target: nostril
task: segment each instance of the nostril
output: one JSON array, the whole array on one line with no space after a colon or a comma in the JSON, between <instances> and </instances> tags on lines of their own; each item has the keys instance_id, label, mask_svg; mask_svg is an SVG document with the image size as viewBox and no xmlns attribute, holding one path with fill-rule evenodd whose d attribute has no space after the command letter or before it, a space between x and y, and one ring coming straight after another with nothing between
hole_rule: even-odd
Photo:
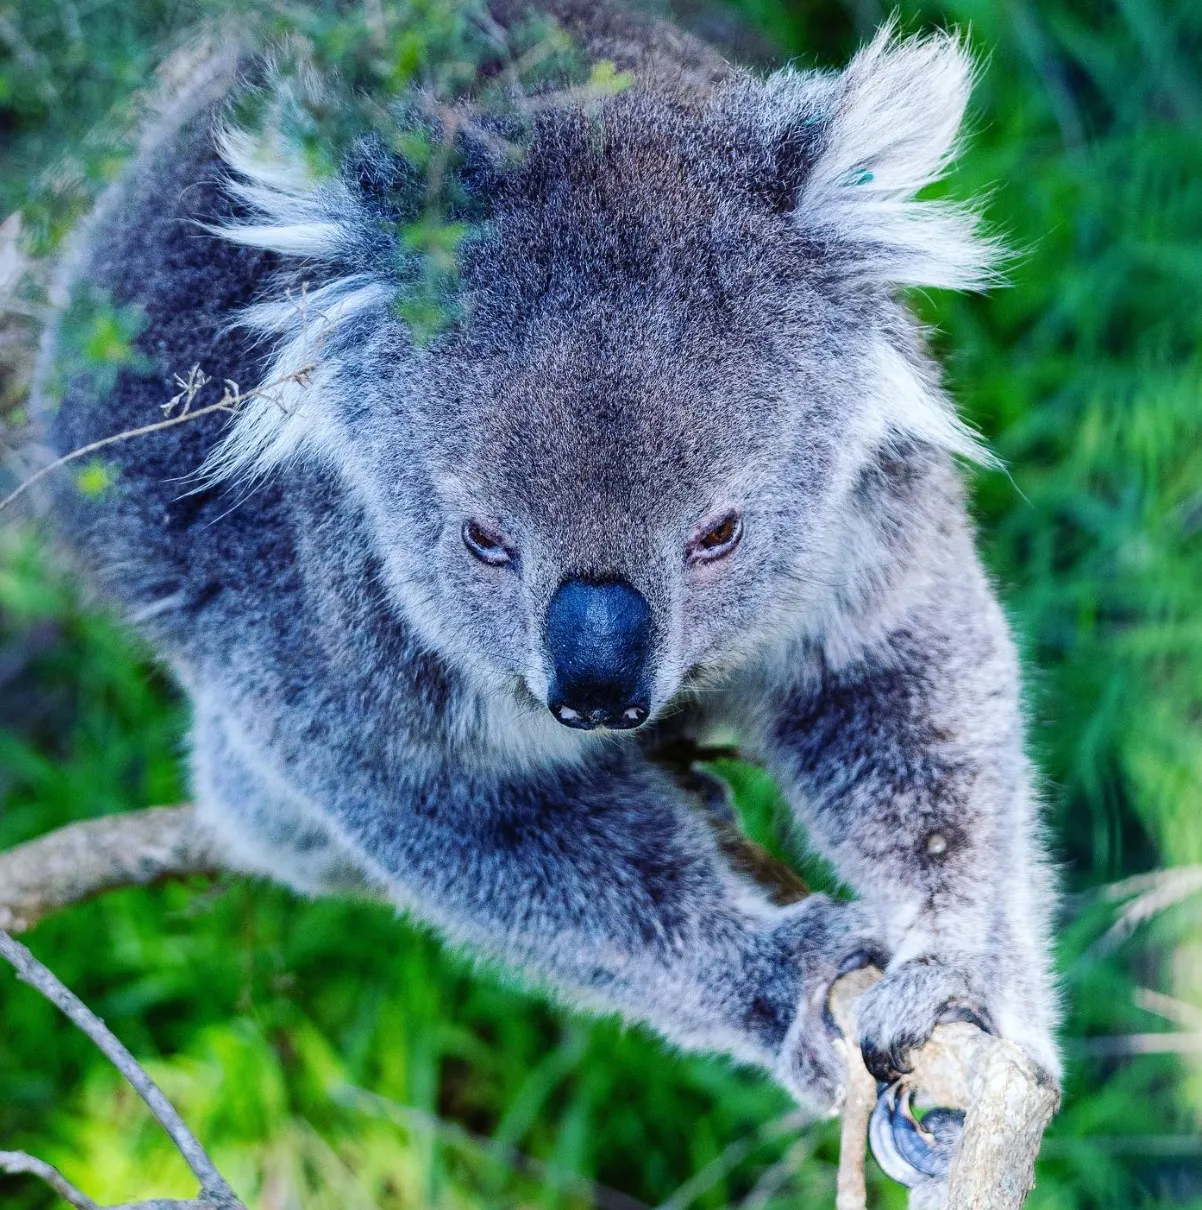
<instances>
[{"instance_id":1,"label":"nostril","mask_svg":"<svg viewBox=\"0 0 1202 1210\"><path fill-rule=\"evenodd\" d=\"M568 727L591 730L601 727L617 730L634 728L645 722L649 715L649 707L645 702L637 701L623 706L573 706L563 702L550 702L549 707L556 720Z\"/></svg>"},{"instance_id":2,"label":"nostril","mask_svg":"<svg viewBox=\"0 0 1202 1210\"><path fill-rule=\"evenodd\" d=\"M580 729L592 729L599 724L591 715L587 715L566 704L560 703L551 705L552 712L559 722L567 726Z\"/></svg>"}]
</instances>

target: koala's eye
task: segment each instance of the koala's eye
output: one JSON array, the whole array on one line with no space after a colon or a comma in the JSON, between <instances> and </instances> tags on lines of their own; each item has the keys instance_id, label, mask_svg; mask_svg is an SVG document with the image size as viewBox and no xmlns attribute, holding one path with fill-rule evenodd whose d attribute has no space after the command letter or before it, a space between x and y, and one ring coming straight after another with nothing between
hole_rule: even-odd
<instances>
[{"instance_id":1,"label":"koala's eye","mask_svg":"<svg viewBox=\"0 0 1202 1210\"><path fill-rule=\"evenodd\" d=\"M689 543L687 554L691 562L707 562L719 559L727 555L737 546L742 534L742 520L738 513L732 511L715 520L705 524Z\"/></svg>"},{"instance_id":2,"label":"koala's eye","mask_svg":"<svg viewBox=\"0 0 1202 1210\"><path fill-rule=\"evenodd\" d=\"M469 552L482 562L491 566L504 566L512 560L512 554L500 537L477 522L469 520L465 522L462 531L463 541Z\"/></svg>"}]
</instances>

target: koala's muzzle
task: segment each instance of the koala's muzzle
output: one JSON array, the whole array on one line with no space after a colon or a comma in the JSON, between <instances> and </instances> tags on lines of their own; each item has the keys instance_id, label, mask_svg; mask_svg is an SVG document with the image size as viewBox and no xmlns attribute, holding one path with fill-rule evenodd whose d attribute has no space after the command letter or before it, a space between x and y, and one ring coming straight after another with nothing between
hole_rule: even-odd
<instances>
[{"instance_id":1,"label":"koala's muzzle","mask_svg":"<svg viewBox=\"0 0 1202 1210\"><path fill-rule=\"evenodd\" d=\"M649 714L649 695L645 683L651 636L651 611L646 599L625 581L592 582L577 578L562 582L546 610L545 640L554 671L547 705L560 723L578 729L608 728L625 729L639 726Z\"/></svg>"}]
</instances>

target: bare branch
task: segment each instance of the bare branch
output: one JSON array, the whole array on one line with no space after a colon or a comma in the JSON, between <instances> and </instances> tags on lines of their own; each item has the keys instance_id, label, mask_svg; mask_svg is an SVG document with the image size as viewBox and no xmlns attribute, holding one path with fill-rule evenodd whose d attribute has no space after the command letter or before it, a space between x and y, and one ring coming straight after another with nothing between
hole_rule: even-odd
<instances>
[{"instance_id":1,"label":"bare branch","mask_svg":"<svg viewBox=\"0 0 1202 1210\"><path fill-rule=\"evenodd\" d=\"M216 1210L219 1204L204 1196L193 1199L152 1199L103 1208L69 1182L61 1173L50 1164L24 1152L0 1151L0 1173L15 1175L27 1174L39 1178L76 1210Z\"/></svg>"},{"instance_id":2,"label":"bare branch","mask_svg":"<svg viewBox=\"0 0 1202 1210\"><path fill-rule=\"evenodd\" d=\"M1060 1101L1056 1085L1015 1046L961 1022L939 1027L928 1044L914 1056L914 1071L906 1080L926 1102L966 1111L964 1132L946 1185L947 1205L957 1210L1019 1210L1033 1182L1033 1168L1043 1131ZM78 823L0 855L0 926L26 928L48 913L111 888L221 870L227 866L217 845L201 828L192 807L153 809ZM204 1210L222 1210L239 1205L222 1182L224 1201L215 1201L200 1171L215 1171L173 1109L105 1027L45 970L37 967L51 983L36 984L95 1040L146 1098L157 1097L177 1146L194 1148L190 1162L202 1181ZM845 1047L849 1067L838 1183L838 1210L862 1210L865 1204L864 1168L866 1127L876 1096L875 1083L864 1068L855 1041ZM792 1113L737 1141L675 1193L664 1206L682 1210L764 1142L807 1124L804 1114ZM831 1009L846 1038L854 1039L854 1003L880 974L869 969L843 977L832 991ZM1125 1039L1093 1039L1091 1046L1122 1044L1124 1054L1162 1048L1195 1049L1197 1034L1176 1033ZM18 964L30 956L5 933L0 933L0 952L22 970L37 971ZM140 1203L135 1210L158 1210L149 1203ZM161 1203L182 1210L192 1203ZM118 1046L121 1062L109 1051Z\"/></svg>"},{"instance_id":3,"label":"bare branch","mask_svg":"<svg viewBox=\"0 0 1202 1210\"><path fill-rule=\"evenodd\" d=\"M841 1044L848 1070L842 1114L840 1152L836 1188L836 1210L865 1210L867 1198L864 1170L868 1125L876 1101L876 1081L864 1065L857 1037L854 1012L859 997L881 978L880 972L870 967L849 973L833 990L830 1000L832 1015L842 1034Z\"/></svg>"},{"instance_id":4,"label":"bare branch","mask_svg":"<svg viewBox=\"0 0 1202 1210\"><path fill-rule=\"evenodd\" d=\"M209 1210L246 1210L175 1109L147 1073L103 1022L22 945L6 932L0 930L0 955L13 966L19 979L37 990L60 1009L74 1024L92 1040L138 1093L175 1144L201 1186L201 1203Z\"/></svg>"},{"instance_id":5,"label":"bare branch","mask_svg":"<svg viewBox=\"0 0 1202 1210\"><path fill-rule=\"evenodd\" d=\"M78 1210L99 1210L98 1205L74 1186L50 1164L24 1152L0 1151L0 1172L12 1175L26 1174L36 1176L49 1186L65 1201Z\"/></svg>"},{"instance_id":6,"label":"bare branch","mask_svg":"<svg viewBox=\"0 0 1202 1210\"><path fill-rule=\"evenodd\" d=\"M191 807L162 807L75 823L0 854L0 927L14 933L29 929L47 914L114 888L148 884L168 878L216 874L224 865L216 841L201 828Z\"/></svg>"}]
</instances>

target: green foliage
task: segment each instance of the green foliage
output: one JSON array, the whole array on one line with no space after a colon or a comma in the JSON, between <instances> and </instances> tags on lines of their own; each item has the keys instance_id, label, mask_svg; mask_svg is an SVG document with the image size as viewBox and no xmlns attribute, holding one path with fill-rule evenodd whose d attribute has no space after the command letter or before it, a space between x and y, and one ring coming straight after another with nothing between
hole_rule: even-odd
<instances>
[{"instance_id":1,"label":"green foliage","mask_svg":"<svg viewBox=\"0 0 1202 1210\"><path fill-rule=\"evenodd\" d=\"M107 295L87 285L76 291L63 315L47 393L60 396L70 380L80 376L88 379L99 398L112 389L122 367L144 368L145 360L134 347L134 340L144 324L144 317L138 307L117 307Z\"/></svg>"},{"instance_id":2,"label":"green foliage","mask_svg":"<svg viewBox=\"0 0 1202 1210\"><path fill-rule=\"evenodd\" d=\"M904 28L959 23L989 60L974 105L972 146L948 186L955 195L989 191L988 215L1016 248L1010 287L983 299L917 298L965 410L1007 462L1008 474L980 473L975 496L985 547L1029 658L1032 728L1068 894L1060 934L1069 1061L1065 1108L1047 1140L1035 1208L1202 1205L1202 1065L1178 1056L1101 1057L1085 1040L1165 1029L1151 1008L1195 1025L1202 998L1202 901L1187 897L1114 942L1102 940L1123 904L1100 889L1120 877L1202 860L1202 373L1202 12L1187 0L905 1ZM30 943L151 1065L254 1207L580 1206L606 1203L592 1180L656 1203L697 1178L672 1206L733 1206L784 1157L794 1173L766 1206L830 1206L834 1139L829 1124L800 1134L772 1130L787 1106L764 1082L714 1061L673 1056L640 1033L569 1018L489 972L472 971L422 933L373 906L298 902L272 887L235 883L119 893L39 926ZM81 602L34 534L0 530L0 847L80 817L180 799L184 710L173 688L124 630ZM28 252L52 249L121 162L154 65L183 45L182 9L163 0L17 0L0 10L0 217L20 207ZM464 5L424 0L289 5L240 3L238 19L290 37L295 61L337 68L349 94L391 99L417 82L440 99L565 80L604 94L628 83L611 66L584 67L557 26L532 21L495 76L479 70L498 51ZM168 1146L87 1043L38 998L0 973L0 1145L25 1146L58 1162L97 1198L187 1192L191 1188ZM884 12L864 0L736 0L731 6L776 45L805 62L840 63ZM410 319L416 335L437 335L464 229L449 224L450 199L436 188L416 208L405 241L420 260ZM288 111L262 112L321 174L378 115L298 92ZM127 356L138 318L90 299L66 344L73 371L107 374ZM746 766L722 762L752 833L779 852L790 848L771 781ZM441 144L410 122L384 129L428 186ZM32 1210L52 1201L30 1182L0 1182L3 1205ZM188 20L220 18L226 0L189 5ZM876 1205L901 1206L899 1190L877 1183ZM830 873L810 860L806 876L823 885ZM84 467L101 491L103 468Z\"/></svg>"}]
</instances>

